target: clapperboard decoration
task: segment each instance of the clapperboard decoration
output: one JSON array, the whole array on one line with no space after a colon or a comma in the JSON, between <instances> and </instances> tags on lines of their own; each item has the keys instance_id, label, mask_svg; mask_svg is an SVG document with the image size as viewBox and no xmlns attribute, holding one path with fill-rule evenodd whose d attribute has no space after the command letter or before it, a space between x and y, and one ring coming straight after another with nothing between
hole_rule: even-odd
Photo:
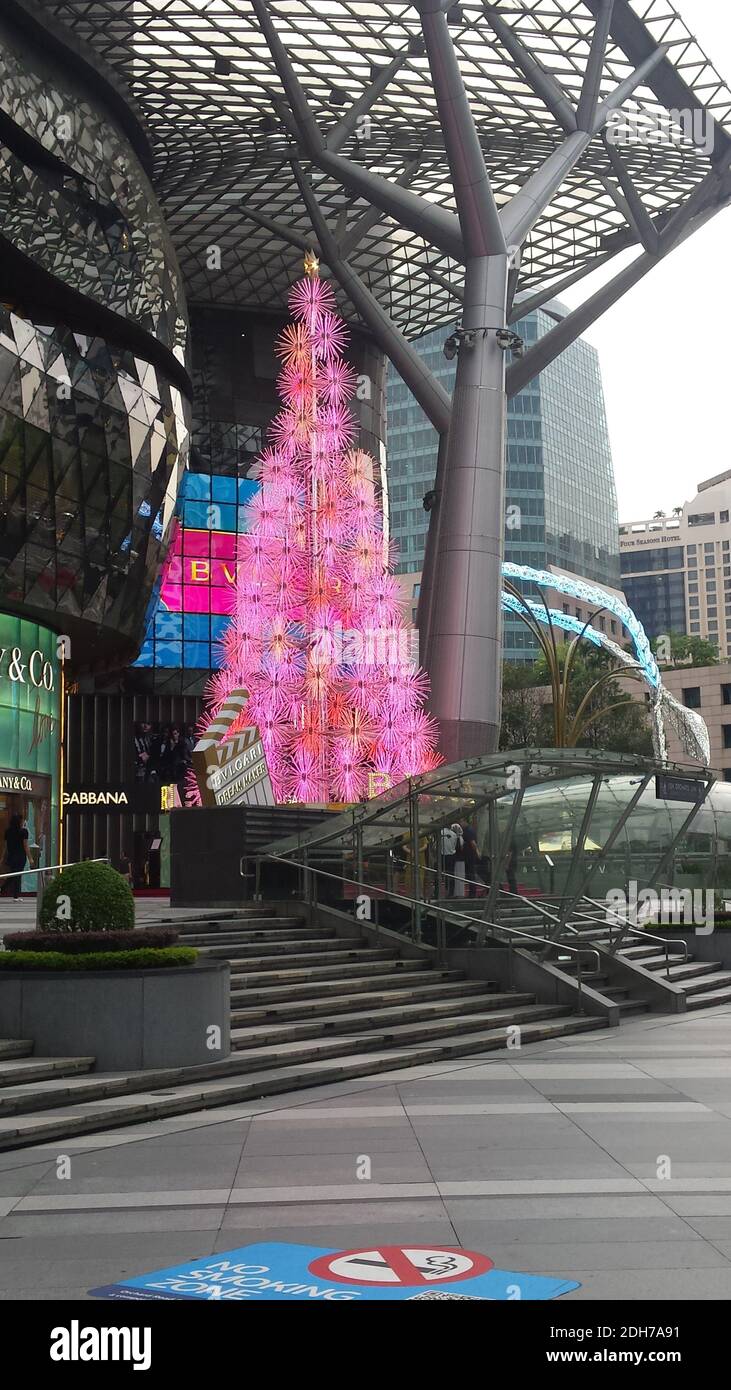
<instances>
[{"instance_id":1,"label":"clapperboard decoration","mask_svg":"<svg viewBox=\"0 0 731 1390\"><path fill-rule=\"evenodd\" d=\"M197 743L193 751L193 765L204 807L214 807L247 804L261 806L274 804L274 796L263 744L257 726L247 726L231 737L227 737L231 728L240 721L248 702L248 692L242 689L231 694Z\"/></svg>"}]
</instances>

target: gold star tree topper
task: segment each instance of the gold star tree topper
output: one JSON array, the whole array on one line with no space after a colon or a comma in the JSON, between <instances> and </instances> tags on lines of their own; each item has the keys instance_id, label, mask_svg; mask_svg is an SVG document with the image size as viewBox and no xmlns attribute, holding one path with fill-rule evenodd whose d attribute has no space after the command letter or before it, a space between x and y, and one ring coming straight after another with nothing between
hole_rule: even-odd
<instances>
[{"instance_id":1,"label":"gold star tree topper","mask_svg":"<svg viewBox=\"0 0 731 1390\"><path fill-rule=\"evenodd\" d=\"M306 275L314 278L319 277L319 260L313 251L309 249L305 252L304 261L304 268Z\"/></svg>"}]
</instances>

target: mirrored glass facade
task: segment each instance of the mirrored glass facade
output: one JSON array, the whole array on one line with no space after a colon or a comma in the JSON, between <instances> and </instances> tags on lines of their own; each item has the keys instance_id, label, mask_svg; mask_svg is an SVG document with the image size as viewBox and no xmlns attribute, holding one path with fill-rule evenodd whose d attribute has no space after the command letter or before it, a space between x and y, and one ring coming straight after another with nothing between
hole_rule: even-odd
<instances>
[{"instance_id":1,"label":"mirrored glass facade","mask_svg":"<svg viewBox=\"0 0 731 1390\"><path fill-rule=\"evenodd\" d=\"M111 90L69 55L66 63L0 18L0 551L0 609L50 624L69 636L71 670L122 669L136 654L152 587L164 556L181 476L189 451L188 323L180 270L152 188L139 156L133 114L123 120L113 116L105 98Z\"/></svg>"}]
</instances>

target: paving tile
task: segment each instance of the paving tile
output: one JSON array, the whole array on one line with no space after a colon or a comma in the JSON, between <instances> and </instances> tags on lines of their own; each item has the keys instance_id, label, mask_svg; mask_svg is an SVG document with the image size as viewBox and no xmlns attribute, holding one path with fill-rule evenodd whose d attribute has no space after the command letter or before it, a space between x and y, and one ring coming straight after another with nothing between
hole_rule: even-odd
<instances>
[{"instance_id":1,"label":"paving tile","mask_svg":"<svg viewBox=\"0 0 731 1390\"><path fill-rule=\"evenodd\" d=\"M329 1128L321 1121L309 1125L292 1122L289 1126L259 1122L253 1126L244 1151L246 1157L265 1156L296 1155L313 1157L319 1154L377 1152L407 1153L417 1147L411 1126L405 1118L388 1122L378 1119L340 1121L337 1128Z\"/></svg>"},{"instance_id":2,"label":"paving tile","mask_svg":"<svg viewBox=\"0 0 731 1390\"><path fill-rule=\"evenodd\" d=\"M18 1239L25 1243L27 1238L37 1237L41 1248L46 1240L54 1237L69 1238L78 1234L98 1235L112 1238L124 1234L157 1232L170 1233L192 1231L213 1234L218 1230L227 1209L222 1205L195 1209L172 1208L111 1210L104 1208L97 1210L12 1214L0 1223L0 1264L6 1247L2 1242ZM36 1258L44 1258L40 1252Z\"/></svg>"},{"instance_id":3,"label":"paving tile","mask_svg":"<svg viewBox=\"0 0 731 1390\"><path fill-rule=\"evenodd\" d=\"M549 1218L538 1216L522 1220L520 1216L488 1217L460 1214L459 1207L469 1205L474 1209L479 1203L447 1201L446 1205L450 1218L461 1243L468 1247L478 1240L476 1247L493 1253L493 1247L555 1245L571 1249L575 1258L581 1258L574 1248L585 1244L596 1245L607 1242L624 1246L630 1242L651 1243L689 1241L694 1242L694 1233L686 1222L670 1213L639 1218L635 1216L603 1218L560 1216Z\"/></svg>"},{"instance_id":4,"label":"paving tile","mask_svg":"<svg viewBox=\"0 0 731 1390\"><path fill-rule=\"evenodd\" d=\"M700 1238L693 1239L691 1232L680 1240L618 1242L603 1240L595 1242L534 1244L530 1241L501 1244L492 1239L486 1247L487 1234L481 1223L459 1230L460 1242L468 1249L479 1249L489 1254L498 1268L519 1268L528 1273L544 1273L571 1275L578 1268L585 1270L668 1270L727 1268L731 1274L731 1265L722 1254Z\"/></svg>"},{"instance_id":5,"label":"paving tile","mask_svg":"<svg viewBox=\"0 0 731 1390\"><path fill-rule=\"evenodd\" d=\"M51 1166L56 1167L47 1160L45 1162L26 1165L0 1171L0 1198L24 1195L46 1176Z\"/></svg>"},{"instance_id":6,"label":"paving tile","mask_svg":"<svg viewBox=\"0 0 731 1390\"><path fill-rule=\"evenodd\" d=\"M386 1201L375 1199L368 1202L315 1200L299 1204L295 1202L284 1205L265 1202L238 1207L228 1206L220 1231L248 1229L255 1233L251 1239L259 1241L266 1238L261 1232L269 1232L271 1239L284 1240L281 1229L300 1230L299 1241L309 1244L311 1227L319 1226L342 1231L351 1226L371 1226L381 1228L399 1224L414 1236L414 1231L420 1238L424 1227L435 1223L446 1222L450 1229L449 1244L458 1243L443 1202L436 1195L422 1200L403 1199Z\"/></svg>"},{"instance_id":7,"label":"paving tile","mask_svg":"<svg viewBox=\"0 0 731 1390\"><path fill-rule=\"evenodd\" d=\"M662 1219L673 1216L666 1205L656 1197L644 1192L638 1186L637 1195L619 1195L602 1192L596 1195L583 1195L575 1193L566 1196L544 1193L538 1196L484 1196L478 1197L444 1196L445 1207L455 1224L460 1220L513 1221L518 1224L536 1221L550 1223L566 1220L579 1221L609 1218L635 1222L647 1218Z\"/></svg>"},{"instance_id":8,"label":"paving tile","mask_svg":"<svg viewBox=\"0 0 731 1390\"><path fill-rule=\"evenodd\" d=\"M687 1224L700 1235L714 1244L717 1248L721 1248L721 1242L731 1242L731 1202L728 1215L704 1216L698 1216L686 1215L685 1220Z\"/></svg>"},{"instance_id":9,"label":"paving tile","mask_svg":"<svg viewBox=\"0 0 731 1390\"><path fill-rule=\"evenodd\" d=\"M268 1232L266 1236L247 1220L249 1213L241 1212L227 1217L217 1239L217 1252L265 1239L342 1250L380 1245L419 1244L458 1245L453 1228L446 1218L435 1213L416 1221L394 1215L389 1221L373 1214L370 1207L362 1211L362 1221L356 1221L352 1217L336 1216L329 1222L321 1219L303 1230L299 1222L286 1223Z\"/></svg>"},{"instance_id":10,"label":"paving tile","mask_svg":"<svg viewBox=\"0 0 731 1390\"><path fill-rule=\"evenodd\" d=\"M573 1301L636 1301L640 1303L658 1303L698 1301L728 1301L731 1297L731 1264L721 1268L695 1267L666 1269L661 1265L651 1270L640 1270L630 1267L619 1269L598 1271L578 1265L571 1271L571 1277L579 1282L581 1287L565 1297ZM667 1313L660 1309L655 1320L661 1317L663 1325L673 1326L672 1311Z\"/></svg>"},{"instance_id":11,"label":"paving tile","mask_svg":"<svg viewBox=\"0 0 731 1390\"><path fill-rule=\"evenodd\" d=\"M412 1149L394 1153L373 1147L333 1153L244 1156L233 1181L234 1189L284 1185L299 1185L316 1186L319 1182L343 1184L359 1182L358 1169L360 1159L370 1159L371 1183L430 1182L432 1176L428 1165L418 1147L412 1144ZM369 1187L369 1181L364 1179L359 1183L364 1191Z\"/></svg>"},{"instance_id":12,"label":"paving tile","mask_svg":"<svg viewBox=\"0 0 731 1390\"><path fill-rule=\"evenodd\" d=\"M169 1191L173 1188L217 1187L230 1187L239 1165L242 1148L239 1144L218 1145L213 1136L204 1152L199 1144L162 1144L155 1140L122 1150L107 1151L102 1154L69 1154L69 1179L57 1180L55 1168L33 1187L34 1195L86 1193L128 1193L135 1191L157 1191L161 1186Z\"/></svg>"},{"instance_id":13,"label":"paving tile","mask_svg":"<svg viewBox=\"0 0 731 1390\"><path fill-rule=\"evenodd\" d=\"M439 1181L479 1179L487 1180L560 1178L566 1180L624 1178L628 1176L622 1167L598 1149L586 1144L582 1146L577 1143L565 1148L536 1151L523 1148L491 1150L483 1149L467 1153L452 1149L425 1148L432 1175Z\"/></svg>"}]
</instances>

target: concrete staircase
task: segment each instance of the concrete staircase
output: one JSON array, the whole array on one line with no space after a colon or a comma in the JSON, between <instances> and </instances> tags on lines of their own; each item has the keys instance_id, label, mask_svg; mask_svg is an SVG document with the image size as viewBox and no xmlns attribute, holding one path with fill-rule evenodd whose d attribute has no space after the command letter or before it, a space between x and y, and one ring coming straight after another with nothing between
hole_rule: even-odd
<instances>
[{"instance_id":1,"label":"concrete staircase","mask_svg":"<svg viewBox=\"0 0 731 1390\"><path fill-rule=\"evenodd\" d=\"M666 970L666 956L663 947L654 941L642 941L642 932L638 931L628 938L628 944L618 950L618 956L664 978L669 978L673 984L682 988L686 996L686 1012L713 1007L731 1002L731 971L724 967L722 961L697 959L689 950L687 962L672 956L668 974ZM577 934L582 940L595 942L599 945L609 945L609 928L587 930L583 929ZM573 934L567 939L576 944L577 937Z\"/></svg>"},{"instance_id":2,"label":"concrete staircase","mask_svg":"<svg viewBox=\"0 0 731 1390\"><path fill-rule=\"evenodd\" d=\"M520 1024L522 1044L603 1026L600 1019L573 1014L569 1006L540 1003L533 993L504 993L495 982L468 979L460 970L440 969L429 952L407 959L396 942L377 946L358 936L339 936L333 927L309 926L302 915L277 916L274 908L264 905L234 913L198 915L177 921L181 943L197 946L202 958L227 959L231 965L232 1051L230 1058L201 1066L121 1074L92 1072L93 1059L33 1059L31 1043L7 1044L21 1051L0 1056L0 1148L12 1148L218 1106L230 1105L278 1093L451 1058L477 1055L505 1047L508 1027Z\"/></svg>"},{"instance_id":3,"label":"concrete staircase","mask_svg":"<svg viewBox=\"0 0 731 1390\"><path fill-rule=\"evenodd\" d=\"M618 956L671 980L673 984L682 988L686 996L686 1012L731 1003L731 972L719 961L697 959L689 950L687 962L671 956L669 976L666 971L666 960L664 948L654 940L643 938L643 932L637 928L627 938L626 945L619 949ZM551 926L548 917L540 912L540 905L555 913L559 904L547 899L539 904L528 899L510 900L502 898L496 912L497 925L534 936L544 936ZM653 1006L648 998L624 985L619 987L613 981L609 962L597 972L583 971L584 982L618 1003L622 1017L647 1011ZM579 945L609 947L611 940L610 927L600 922L591 926L577 916L572 929L559 938L575 948ZM550 959L567 974L575 975L576 967L571 960L558 961L554 955ZM478 899L471 908L463 902L463 910L480 915L481 905Z\"/></svg>"}]
</instances>

